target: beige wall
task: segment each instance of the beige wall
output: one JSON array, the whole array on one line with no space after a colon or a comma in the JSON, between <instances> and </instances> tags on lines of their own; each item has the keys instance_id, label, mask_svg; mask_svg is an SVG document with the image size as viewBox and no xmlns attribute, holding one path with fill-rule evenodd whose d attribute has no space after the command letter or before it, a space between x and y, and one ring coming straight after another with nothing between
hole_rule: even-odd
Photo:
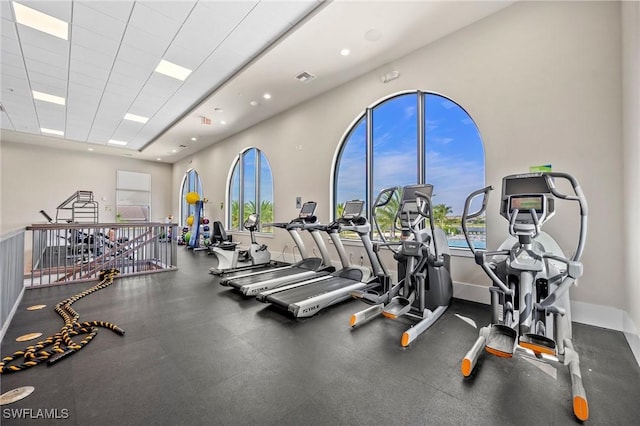
<instances>
[{"instance_id":1,"label":"beige wall","mask_svg":"<svg viewBox=\"0 0 640 426\"><path fill-rule=\"evenodd\" d=\"M639 257L640 231L640 203L639 199L640 177L640 2L625 2L622 7L623 49L623 99L624 113L623 117L624 159L624 227L625 243L622 247L625 274L627 311L632 322L628 325L626 330L636 335L635 339L630 341L632 348L635 340L636 357L640 359L640 322L640 261Z\"/></svg>"},{"instance_id":2,"label":"beige wall","mask_svg":"<svg viewBox=\"0 0 640 426\"><path fill-rule=\"evenodd\" d=\"M151 207L152 220L157 221L163 220L171 211L171 195L167 189L171 187L171 176L172 166L168 164L137 160L124 157L109 156L77 151L65 151L3 141L0 147L1 157L1 233L31 224L46 222L39 212L42 208L55 218L56 207L77 190L91 190L99 204L99 221L109 223L115 220L116 170L123 170L151 173L152 198ZM106 210L111 206L111 211Z\"/></svg>"},{"instance_id":3,"label":"beige wall","mask_svg":"<svg viewBox=\"0 0 640 426\"><path fill-rule=\"evenodd\" d=\"M173 187L178 188L184 173L190 166L196 168L202 177L206 195L216 206L224 199L230 164L241 149L254 145L265 152L272 166L275 189L275 220L287 220L296 215L295 196L319 202L319 219L329 220L331 165L340 139L356 115L379 99L402 90L419 89L441 93L460 103L476 121L484 141L486 153L486 181L498 189L491 199L488 223L488 247L497 247L506 235L506 224L498 214L498 194L502 175L528 171L530 165L553 164L554 170L572 173L579 179L590 202L590 227L584 258L585 276L572 294L573 300L625 309L625 290L620 241L622 237L622 176L620 4L608 2L529 2L517 4L382 68L359 78L197 154L174 166ZM575 248L577 210L571 206L559 212L546 228L570 254ZM470 258L455 258L454 280L474 284L489 283ZM275 253L292 244L287 236L280 233L266 242ZM379 75L396 68L402 77L388 84L381 83ZM346 247L351 252L359 258L358 248ZM216 212L215 218L223 219L222 212ZM607 292L601 287L606 282Z\"/></svg>"}]
</instances>

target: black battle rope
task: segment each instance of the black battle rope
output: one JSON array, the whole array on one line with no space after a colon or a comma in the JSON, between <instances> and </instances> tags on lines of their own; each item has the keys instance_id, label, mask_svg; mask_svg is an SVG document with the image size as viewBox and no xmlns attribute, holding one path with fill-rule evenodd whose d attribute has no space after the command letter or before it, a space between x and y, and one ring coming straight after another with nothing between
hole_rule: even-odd
<instances>
[{"instance_id":1,"label":"black battle rope","mask_svg":"<svg viewBox=\"0 0 640 426\"><path fill-rule=\"evenodd\" d=\"M101 270L99 276L100 282L94 286L59 303L55 306L55 310L64 320L64 325L58 333L22 350L16 351L13 355L4 357L0 362L0 374L21 371L39 364L47 360L49 366L78 351L91 342L97 333L97 327L107 328L120 335L124 335L125 331L110 322L98 321L78 322L79 314L70 306L76 301L94 292L109 286L113 283L114 279L119 273L118 269ZM17 365L6 365L21 357L25 359L24 363ZM76 343L71 337L80 335L86 335L82 341ZM51 351L44 349L52 345Z\"/></svg>"}]
</instances>

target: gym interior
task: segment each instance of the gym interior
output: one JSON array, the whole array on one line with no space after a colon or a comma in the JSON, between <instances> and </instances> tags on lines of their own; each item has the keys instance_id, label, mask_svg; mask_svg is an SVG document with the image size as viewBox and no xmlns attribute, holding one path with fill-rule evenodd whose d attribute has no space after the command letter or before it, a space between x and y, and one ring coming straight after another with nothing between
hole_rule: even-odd
<instances>
[{"instance_id":1,"label":"gym interior","mask_svg":"<svg viewBox=\"0 0 640 426\"><path fill-rule=\"evenodd\" d=\"M60 423L65 424L434 424L634 424L640 413L640 268L636 247L640 237L640 3L636 1L382 2L315 1L287 2L248 1L223 3L205 1L41 2L2 0L1 260L1 357L10 357L39 340L15 341L30 332L55 337L63 325L81 345L27 360L2 358L2 424ZM37 231L52 228L71 236L75 222L100 232L74 254L71 268L92 265L109 250L127 265L139 256L136 233L120 238L109 233L147 225L172 267L157 273L102 273L76 283L34 281ZM325 306L322 294L279 307L277 287L261 302L225 282L245 271L227 271L267 252L274 268L314 257L335 268L318 281L348 269L367 270L368 278ZM389 187L407 187L425 183L396 207L397 239L383 243L389 232L376 228L375 210L391 204L378 196ZM437 110L463 113L457 123L475 128L476 145L457 144L456 138L428 138L439 126ZM17 21L26 10L68 22L70 38L63 41ZM463 230L465 201L475 190L487 196L481 229ZM141 85L111 92L110 82L120 76L121 56L132 62L137 53ZM182 79L156 75L158 61L192 57L193 74ZM72 72L78 54L91 63L91 42L112 48L112 62L93 63L88 74ZM451 286L442 309L413 309L438 285ZM231 257L208 235L219 222L232 243ZM512 276L534 276L530 291L542 298L532 306ZM506 177L535 180L541 188L515 192ZM84 198L94 207L88 218L66 207ZM434 223L438 204L458 221ZM35 93L69 97L66 106L38 98ZM396 284L403 280L425 290L407 295ZM314 202L313 221L301 216L307 202ZM379 307L374 318L356 316L370 306ZM252 212L260 213L259 224L243 227ZM383 122L385 106L393 106L398 114ZM76 329L74 313L92 324ZM404 137L413 131L413 149L407 152ZM481 256L484 251L506 250L501 257ZM542 231L556 243L536 242ZM154 97L153 85L170 91ZM536 317L525 333L524 317ZM354 197L360 210L347 211ZM294 239L289 231L304 221ZM100 90L88 88L98 77ZM62 71L50 64L63 61Z\"/></svg>"}]
</instances>

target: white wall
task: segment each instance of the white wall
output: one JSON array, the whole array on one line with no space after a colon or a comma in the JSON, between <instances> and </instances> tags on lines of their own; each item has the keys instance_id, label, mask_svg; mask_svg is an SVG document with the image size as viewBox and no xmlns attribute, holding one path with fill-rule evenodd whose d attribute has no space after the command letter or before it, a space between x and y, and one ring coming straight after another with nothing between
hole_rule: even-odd
<instances>
[{"instance_id":1,"label":"white wall","mask_svg":"<svg viewBox=\"0 0 640 426\"><path fill-rule=\"evenodd\" d=\"M625 201L624 206L624 227L625 243L623 247L624 251L624 265L626 288L626 296L628 316L625 329L631 346L640 364L640 261L638 251L640 240L640 203L638 197L640 185L640 2L624 2L621 9L623 36L622 41L623 63L623 96L624 184Z\"/></svg>"},{"instance_id":2,"label":"white wall","mask_svg":"<svg viewBox=\"0 0 640 426\"><path fill-rule=\"evenodd\" d=\"M415 89L434 91L450 97L462 105L476 121L484 141L486 152L486 181L499 189L503 175L528 171L530 165L553 164L554 170L572 173L579 179L590 202L590 229L584 258L585 276L571 294L575 301L626 309L623 267L620 246L622 235L622 174L620 4L610 2L527 2L517 4L392 63L211 147L174 166L173 187L178 189L184 172L190 167L196 168L202 177L206 195L217 205L224 197L229 167L238 151L248 146L256 146L264 151L272 165L275 189L275 220L288 220L297 214L294 201L296 196L319 202L319 219L329 220L330 174L332 161L340 139L356 115L379 99L397 91ZM558 214L546 227L570 253L575 249L577 209L560 205ZM506 234L506 223L499 217L497 195L493 193L488 222L488 246L496 248ZM453 265L455 281L475 283L489 283L470 258L456 258ZM291 241L280 233L266 242L276 253ZM402 77L388 84L380 83L379 75L396 68Z\"/></svg>"},{"instance_id":3,"label":"white wall","mask_svg":"<svg viewBox=\"0 0 640 426\"><path fill-rule=\"evenodd\" d=\"M42 209L55 218L56 207L77 190L91 190L99 204L99 220L104 223L115 222L116 170L124 170L150 173L152 178L152 191L151 212L153 221L162 221L171 211L171 195L167 189L171 187L172 166L168 164L137 160L129 158L47 148L3 141L0 146L1 158L1 213L0 230L3 232L46 221L38 212ZM111 206L111 211L107 211L108 206Z\"/></svg>"}]
</instances>

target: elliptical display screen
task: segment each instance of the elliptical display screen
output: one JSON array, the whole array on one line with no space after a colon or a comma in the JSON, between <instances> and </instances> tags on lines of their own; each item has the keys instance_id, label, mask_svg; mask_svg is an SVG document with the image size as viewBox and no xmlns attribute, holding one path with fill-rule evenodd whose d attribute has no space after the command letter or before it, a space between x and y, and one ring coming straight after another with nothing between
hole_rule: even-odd
<instances>
[{"instance_id":1,"label":"elliptical display screen","mask_svg":"<svg viewBox=\"0 0 640 426\"><path fill-rule=\"evenodd\" d=\"M403 192L402 201L415 201L416 197L415 193L419 192L431 198L433 191L433 185L429 184L420 184L418 185L408 185L403 188Z\"/></svg>"},{"instance_id":2,"label":"elliptical display screen","mask_svg":"<svg viewBox=\"0 0 640 426\"><path fill-rule=\"evenodd\" d=\"M533 209L537 214L543 213L543 195L535 196L510 196L510 211L512 212L517 209L521 212L527 212Z\"/></svg>"},{"instance_id":3,"label":"elliptical display screen","mask_svg":"<svg viewBox=\"0 0 640 426\"><path fill-rule=\"evenodd\" d=\"M362 209L365 202L358 200L354 201L348 201L345 205L344 210L341 216L346 219L353 219L361 216Z\"/></svg>"},{"instance_id":4,"label":"elliptical display screen","mask_svg":"<svg viewBox=\"0 0 640 426\"><path fill-rule=\"evenodd\" d=\"M524 177L510 178L504 180L504 195L534 194L550 193L550 191L546 180L544 176L528 176Z\"/></svg>"},{"instance_id":5,"label":"elliptical display screen","mask_svg":"<svg viewBox=\"0 0 640 426\"><path fill-rule=\"evenodd\" d=\"M317 203L310 201L304 203L299 214L299 218L307 218L313 215L315 211Z\"/></svg>"}]
</instances>

